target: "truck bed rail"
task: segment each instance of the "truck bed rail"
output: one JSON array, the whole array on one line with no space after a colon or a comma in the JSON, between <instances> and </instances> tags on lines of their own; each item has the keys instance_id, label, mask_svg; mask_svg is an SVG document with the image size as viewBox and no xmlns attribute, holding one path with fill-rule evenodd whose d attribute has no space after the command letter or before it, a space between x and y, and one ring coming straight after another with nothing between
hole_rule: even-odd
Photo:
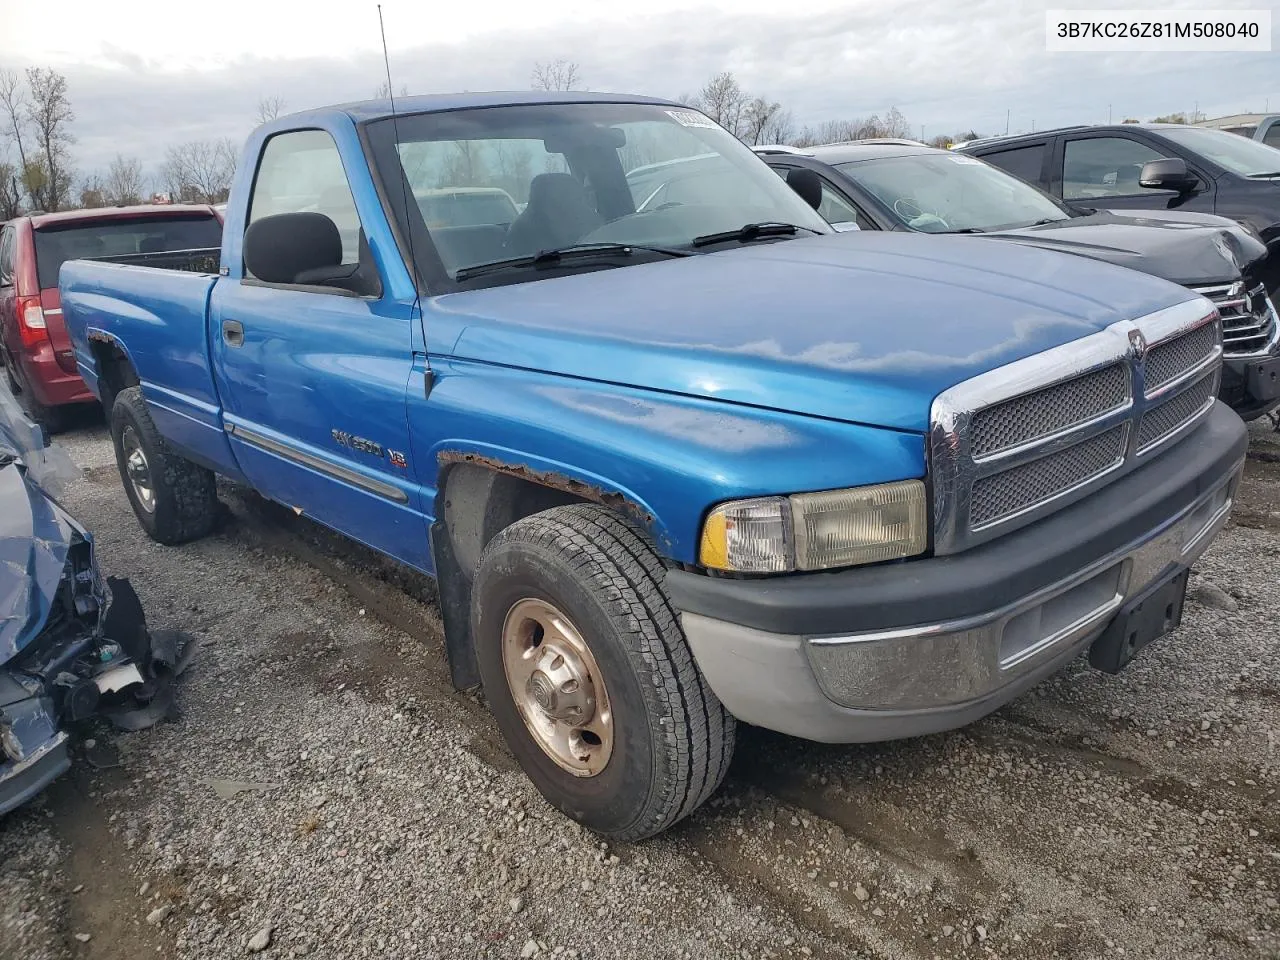
<instances>
[{"instance_id":1,"label":"truck bed rail","mask_svg":"<svg viewBox=\"0 0 1280 960\"><path fill-rule=\"evenodd\" d=\"M81 258L97 262L116 263L203 274L217 275L220 267L220 248L215 247L118 255L87 258Z\"/></svg>"}]
</instances>

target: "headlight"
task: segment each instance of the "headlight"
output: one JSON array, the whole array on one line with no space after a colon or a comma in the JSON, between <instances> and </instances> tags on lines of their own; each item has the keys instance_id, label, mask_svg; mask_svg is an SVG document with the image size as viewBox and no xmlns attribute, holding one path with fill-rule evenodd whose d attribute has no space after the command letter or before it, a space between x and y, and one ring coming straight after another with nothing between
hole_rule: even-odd
<instances>
[{"instance_id":1,"label":"headlight","mask_svg":"<svg viewBox=\"0 0 1280 960\"><path fill-rule=\"evenodd\" d=\"M765 573L826 569L909 557L923 552L927 545L927 518L925 486L919 479L833 491L733 501L719 505L710 512L702 529L699 562L708 568L745 573Z\"/></svg>"}]
</instances>

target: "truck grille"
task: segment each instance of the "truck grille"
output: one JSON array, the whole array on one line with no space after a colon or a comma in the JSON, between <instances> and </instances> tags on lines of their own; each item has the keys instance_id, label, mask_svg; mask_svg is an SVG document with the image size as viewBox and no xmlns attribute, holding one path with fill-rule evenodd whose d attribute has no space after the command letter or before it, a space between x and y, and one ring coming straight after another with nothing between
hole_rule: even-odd
<instances>
[{"instance_id":1,"label":"truck grille","mask_svg":"<svg viewBox=\"0 0 1280 960\"><path fill-rule=\"evenodd\" d=\"M1124 321L1090 337L1017 362L951 388L935 400L930 452L935 514L935 553L956 553L1056 510L1136 467L1143 458L1181 436L1212 408L1219 386L1222 351L1222 326L1199 299L1132 321Z\"/></svg>"},{"instance_id":2,"label":"truck grille","mask_svg":"<svg viewBox=\"0 0 1280 960\"><path fill-rule=\"evenodd\" d=\"M1231 358L1251 356L1268 352L1277 337L1277 313L1262 284L1247 290L1244 280L1230 284L1195 287L1190 288L1214 302L1222 318L1224 357Z\"/></svg>"},{"instance_id":3,"label":"truck grille","mask_svg":"<svg viewBox=\"0 0 1280 960\"><path fill-rule=\"evenodd\" d=\"M1218 372L1214 369L1188 388L1156 406L1150 408L1142 415L1138 433L1138 452L1142 453L1206 409L1218 392Z\"/></svg>"},{"instance_id":4,"label":"truck grille","mask_svg":"<svg viewBox=\"0 0 1280 960\"><path fill-rule=\"evenodd\" d=\"M1128 424L1121 424L1090 439L1009 470L977 480L972 488L971 525L978 530L1004 517L1015 514L1104 473L1120 464L1124 458L1128 429Z\"/></svg>"},{"instance_id":5,"label":"truck grille","mask_svg":"<svg viewBox=\"0 0 1280 960\"><path fill-rule=\"evenodd\" d=\"M972 452L975 457L988 456L1052 434L1092 419L1100 413L1122 407L1130 398L1129 374L1124 365L1117 363L1103 369L1032 394L1021 396L978 412L974 416L971 427Z\"/></svg>"}]
</instances>

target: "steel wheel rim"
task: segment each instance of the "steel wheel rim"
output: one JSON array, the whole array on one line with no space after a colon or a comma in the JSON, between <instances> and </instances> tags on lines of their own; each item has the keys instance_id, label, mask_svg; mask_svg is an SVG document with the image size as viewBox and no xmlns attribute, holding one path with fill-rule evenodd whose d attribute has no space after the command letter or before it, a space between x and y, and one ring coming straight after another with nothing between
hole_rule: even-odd
<instances>
[{"instance_id":1,"label":"steel wheel rim","mask_svg":"<svg viewBox=\"0 0 1280 960\"><path fill-rule=\"evenodd\" d=\"M155 492L152 484L149 463L138 436L132 426L126 426L122 434L121 443L124 455L126 474L137 501L148 514L155 511Z\"/></svg>"},{"instance_id":2,"label":"steel wheel rim","mask_svg":"<svg viewBox=\"0 0 1280 960\"><path fill-rule=\"evenodd\" d=\"M504 672L514 703L533 739L558 766L577 777L592 777L603 771L611 758L614 739L612 715L607 689L595 658L576 626L555 606L543 600L528 598L514 604L505 617L501 638Z\"/></svg>"}]
</instances>

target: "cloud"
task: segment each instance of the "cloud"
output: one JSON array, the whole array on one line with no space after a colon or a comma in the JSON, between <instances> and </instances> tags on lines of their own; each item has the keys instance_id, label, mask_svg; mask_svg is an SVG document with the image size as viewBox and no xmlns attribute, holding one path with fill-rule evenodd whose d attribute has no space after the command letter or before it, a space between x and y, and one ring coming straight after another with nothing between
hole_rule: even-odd
<instances>
[{"instance_id":1,"label":"cloud","mask_svg":"<svg viewBox=\"0 0 1280 960\"><path fill-rule=\"evenodd\" d=\"M456 39L447 31L417 31L423 42L393 31L392 78L415 93L527 88L533 62L561 57L576 60L591 89L671 96L694 92L715 72L732 69L746 90L766 95L790 108L799 124L882 112L895 105L926 136L972 128L984 133L1003 132L1007 118L1012 131L1076 123L1151 116L1195 107L1210 115L1262 108L1266 97L1280 111L1280 76L1274 54L1047 54L1044 48L1044 4L1013 5L997 0L960 5L940 0L910 0L894 4L857 0L841 6L797 14L693 7L603 20L574 8L572 21L549 9L540 25L526 16L519 27L494 27ZM58 65L68 75L75 112L76 161L80 171L102 170L116 153L139 156L150 170L157 168L168 145L186 140L227 136L240 140L252 128L259 97L280 96L291 110L368 98L385 79L381 56L368 42L311 56L295 45L280 56L238 52L234 37L240 26L205 34L194 28L182 41L217 52L221 65L182 66L169 51L164 58L116 39L58 55L78 55L78 62ZM24 66L21 45L3 54L10 65Z\"/></svg>"}]
</instances>

